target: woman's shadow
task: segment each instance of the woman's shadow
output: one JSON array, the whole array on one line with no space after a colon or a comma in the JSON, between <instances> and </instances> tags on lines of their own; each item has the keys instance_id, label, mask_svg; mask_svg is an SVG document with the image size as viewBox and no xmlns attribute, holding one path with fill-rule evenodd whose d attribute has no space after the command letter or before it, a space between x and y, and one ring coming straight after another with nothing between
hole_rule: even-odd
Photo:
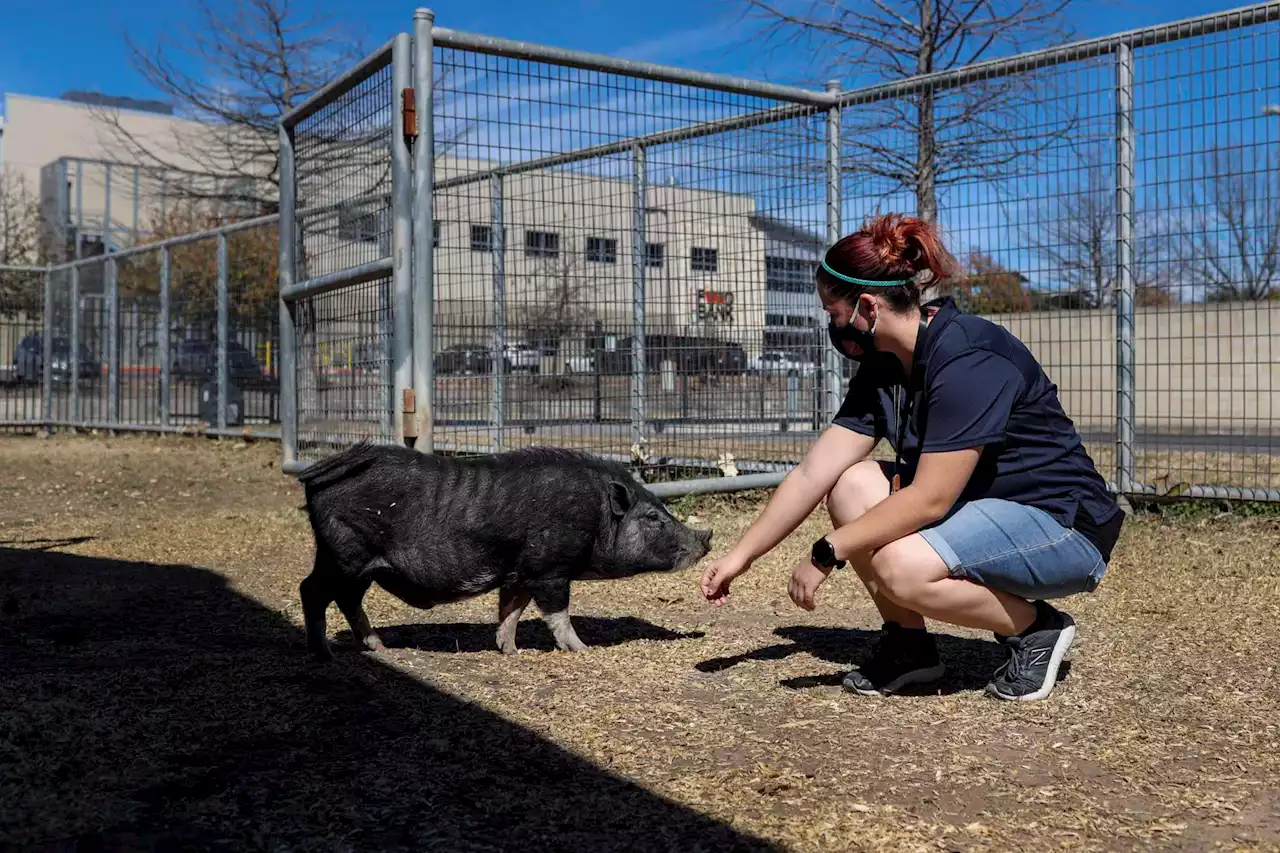
<instances>
[{"instance_id":1,"label":"woman's shadow","mask_svg":"<svg viewBox=\"0 0 1280 853\"><path fill-rule=\"evenodd\" d=\"M786 626L775 629L774 634L787 642L763 647L743 654L710 659L695 665L703 673L719 672L745 662L781 660L797 653L806 653L844 668L837 672L785 678L779 682L782 686L796 690L840 685L849 669L863 664L871 654L879 632L855 628L837 628L806 626ZM900 695L949 695L961 692L982 690L990 680L995 669L1006 660L1006 652L993 641L935 633L940 658L947 669L942 678L929 684L903 688ZM1070 669L1070 661L1063 661L1057 678L1062 681Z\"/></svg>"}]
</instances>

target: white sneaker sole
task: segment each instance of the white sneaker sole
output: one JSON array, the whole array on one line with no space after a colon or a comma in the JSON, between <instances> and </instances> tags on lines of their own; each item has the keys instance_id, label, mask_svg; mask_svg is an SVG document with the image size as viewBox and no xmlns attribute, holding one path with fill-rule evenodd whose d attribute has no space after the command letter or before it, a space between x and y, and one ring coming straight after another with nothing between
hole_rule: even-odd
<instances>
[{"instance_id":1,"label":"white sneaker sole","mask_svg":"<svg viewBox=\"0 0 1280 853\"><path fill-rule=\"evenodd\" d=\"M1044 681L1039 689L1031 693L1019 696L1003 694L997 689L989 687L987 691L990 695L1006 701L1036 701L1046 698L1056 687L1058 673L1061 662L1074 639L1076 631L1075 624L1070 624L1061 631L1055 645L1049 661Z\"/></svg>"},{"instance_id":2,"label":"white sneaker sole","mask_svg":"<svg viewBox=\"0 0 1280 853\"><path fill-rule=\"evenodd\" d=\"M870 697L882 696L894 693L909 685L932 682L942 677L945 671L945 665L941 663L933 667L915 670L905 673L886 685L879 688L866 689L857 687L846 677L842 682L842 688L847 691Z\"/></svg>"}]
</instances>

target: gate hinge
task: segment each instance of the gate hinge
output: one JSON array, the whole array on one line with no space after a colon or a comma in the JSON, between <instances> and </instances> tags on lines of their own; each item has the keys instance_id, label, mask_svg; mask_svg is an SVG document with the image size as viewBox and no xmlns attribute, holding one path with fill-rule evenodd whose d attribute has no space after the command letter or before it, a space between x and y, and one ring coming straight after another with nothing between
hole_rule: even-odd
<instances>
[{"instance_id":1,"label":"gate hinge","mask_svg":"<svg viewBox=\"0 0 1280 853\"><path fill-rule=\"evenodd\" d=\"M415 91L413 87L405 87L402 91L402 124L405 140L416 140L418 135Z\"/></svg>"}]
</instances>

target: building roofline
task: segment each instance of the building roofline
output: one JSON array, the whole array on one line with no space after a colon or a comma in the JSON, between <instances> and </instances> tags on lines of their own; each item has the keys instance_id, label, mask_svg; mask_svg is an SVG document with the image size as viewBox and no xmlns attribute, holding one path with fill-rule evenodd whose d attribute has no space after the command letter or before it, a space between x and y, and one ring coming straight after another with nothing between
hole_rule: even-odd
<instances>
[{"instance_id":1,"label":"building roofline","mask_svg":"<svg viewBox=\"0 0 1280 853\"><path fill-rule=\"evenodd\" d=\"M71 108L88 110L96 108L133 115L181 122L190 124L199 122L173 114L167 114L111 105L98 105L66 100L62 98L56 97L34 95L12 92L2 92L2 96L5 103L5 114L8 114L8 99L17 98L31 101L61 105Z\"/></svg>"}]
</instances>

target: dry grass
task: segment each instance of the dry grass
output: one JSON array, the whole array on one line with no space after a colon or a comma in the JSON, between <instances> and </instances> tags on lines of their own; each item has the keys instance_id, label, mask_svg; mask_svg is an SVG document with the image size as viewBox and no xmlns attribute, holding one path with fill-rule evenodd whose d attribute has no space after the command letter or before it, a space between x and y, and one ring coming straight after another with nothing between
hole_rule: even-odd
<instances>
[{"instance_id":1,"label":"dry grass","mask_svg":"<svg viewBox=\"0 0 1280 853\"><path fill-rule=\"evenodd\" d=\"M1280 850L1280 699L1275 672L1280 639L1280 525L1274 517L1143 516L1130 523L1106 580L1095 595L1066 601L1081 627L1070 673L1048 701L1023 705L987 700L980 689L999 657L988 637L961 630L941 636L949 674L932 694L873 701L840 692L839 677L860 659L878 621L848 576L829 581L814 614L796 610L785 596L785 574L824 525L817 516L737 584L732 605L717 612L703 603L689 574L578 586L572 610L588 654L559 654L532 610L518 633L524 654L508 659L493 650L494 596L424 613L374 589L367 600L368 613L392 648L376 655L356 651L335 608L329 612L337 659L327 667L304 654L296 591L312 557L299 489L278 471L278 447L182 438L0 438L0 839L23 849L164 850L221 847L317 850L643 849L648 850ZM716 531L717 551L731 543L760 508L756 496L679 503Z\"/></svg>"}]
</instances>

